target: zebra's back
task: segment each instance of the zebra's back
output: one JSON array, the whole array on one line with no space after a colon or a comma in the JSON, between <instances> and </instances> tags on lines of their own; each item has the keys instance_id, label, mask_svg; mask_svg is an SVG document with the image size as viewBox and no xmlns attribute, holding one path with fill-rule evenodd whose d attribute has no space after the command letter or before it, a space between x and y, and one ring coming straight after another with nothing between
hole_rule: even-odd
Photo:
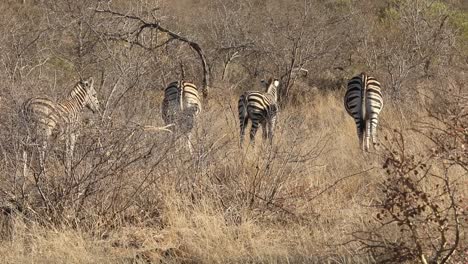
<instances>
[{"instance_id":1,"label":"zebra's back","mask_svg":"<svg viewBox=\"0 0 468 264\"><path fill-rule=\"evenodd\" d=\"M200 98L197 87L194 84L186 82L183 82L183 97L182 95L183 101L183 106L184 110L189 109L189 111L193 111L195 115L197 115L201 112L202 108Z\"/></svg>"}]
</instances>

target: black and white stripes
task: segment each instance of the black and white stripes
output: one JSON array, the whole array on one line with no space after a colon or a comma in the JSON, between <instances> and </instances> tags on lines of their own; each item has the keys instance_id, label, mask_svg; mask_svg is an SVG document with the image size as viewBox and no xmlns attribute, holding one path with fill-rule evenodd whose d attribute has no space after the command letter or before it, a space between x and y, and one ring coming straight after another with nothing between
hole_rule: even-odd
<instances>
[{"instance_id":1,"label":"black and white stripes","mask_svg":"<svg viewBox=\"0 0 468 264\"><path fill-rule=\"evenodd\" d=\"M344 105L347 112L355 119L360 145L362 149L368 151L369 149L369 139L371 136L374 147L377 143L377 133L378 117L383 107L383 100L381 92L381 85L375 78L370 76L365 73L362 73L349 80L348 84L348 88L344 98Z\"/></svg>"},{"instance_id":2,"label":"black and white stripes","mask_svg":"<svg viewBox=\"0 0 468 264\"><path fill-rule=\"evenodd\" d=\"M199 115L202 110L202 105L197 87L192 83L181 80L170 83L165 89L161 112L162 112L162 117L166 125L174 124L176 129L183 134L187 135L190 152L192 152L191 138L192 130L195 126Z\"/></svg>"},{"instance_id":3,"label":"black and white stripes","mask_svg":"<svg viewBox=\"0 0 468 264\"><path fill-rule=\"evenodd\" d=\"M77 133L77 123L84 107L88 107L91 111L96 112L100 111L99 104L93 84L93 78L78 82L66 98L60 102L56 102L46 98L35 97L27 100L23 103L21 110L24 122L26 123L30 135L28 138L33 140L33 143L38 144L41 149L40 154L41 164L44 160L44 154L47 147L47 142L53 134L60 138L66 137L67 141L67 148L66 150L68 167L70 165ZM26 163L26 156L24 158Z\"/></svg>"},{"instance_id":4,"label":"black and white stripes","mask_svg":"<svg viewBox=\"0 0 468 264\"><path fill-rule=\"evenodd\" d=\"M277 98L277 91L279 84L278 79L271 79L266 84L266 91L264 92L248 91L241 95L239 99L238 106L240 125L240 143L242 147L244 139L245 129L250 118L252 125L250 133L250 140L253 145L256 133L259 125L262 125L263 137L264 139L269 138L270 144L272 142L278 110Z\"/></svg>"},{"instance_id":5,"label":"black and white stripes","mask_svg":"<svg viewBox=\"0 0 468 264\"><path fill-rule=\"evenodd\" d=\"M35 97L25 101L22 107L23 116L29 124L34 124L40 136L50 137L56 130L61 136L69 126L78 120L82 110L84 107L88 107L91 111L95 112L99 111L99 104L93 84L93 80L91 77L89 80L81 81L77 83L67 98L59 102L55 102L49 99Z\"/></svg>"}]
</instances>

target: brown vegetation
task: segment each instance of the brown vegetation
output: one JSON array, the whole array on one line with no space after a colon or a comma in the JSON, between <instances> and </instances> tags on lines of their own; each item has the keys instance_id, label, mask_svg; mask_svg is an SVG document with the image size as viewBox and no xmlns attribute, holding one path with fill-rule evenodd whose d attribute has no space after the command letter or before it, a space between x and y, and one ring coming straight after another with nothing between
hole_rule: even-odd
<instances>
[{"instance_id":1,"label":"brown vegetation","mask_svg":"<svg viewBox=\"0 0 468 264\"><path fill-rule=\"evenodd\" d=\"M468 79L467 72L468 10L465 1L391 0L367 1L341 0L319 1L228 0L128 1L9 0L1 3L0 89L0 255L5 263L410 263L466 263L468 252L466 233L468 170ZM21 155L25 135L18 114L22 102L32 95L44 95L56 99L67 93L77 79L94 77L103 110L100 116L84 115L70 177L65 174L63 141L54 140L47 154L47 175L23 175ZM281 107L273 146L258 144L240 150L237 99L243 90L260 89L259 80L273 76L281 78ZM380 118L379 136L383 148L367 155L360 151L354 122L346 113L342 104L346 80L360 71L370 72L382 83L385 105ZM190 155L181 138L173 142L171 134L151 128L163 126L160 110L164 85L183 76L202 88L206 83L208 91L194 141L194 154Z\"/></svg>"}]
</instances>

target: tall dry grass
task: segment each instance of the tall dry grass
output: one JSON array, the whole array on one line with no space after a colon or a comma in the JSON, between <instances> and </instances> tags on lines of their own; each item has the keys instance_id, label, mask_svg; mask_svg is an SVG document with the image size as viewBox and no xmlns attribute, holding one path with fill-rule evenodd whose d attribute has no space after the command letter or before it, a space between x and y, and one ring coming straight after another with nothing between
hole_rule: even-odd
<instances>
[{"instance_id":1,"label":"tall dry grass","mask_svg":"<svg viewBox=\"0 0 468 264\"><path fill-rule=\"evenodd\" d=\"M342 105L343 91L311 93L309 100L301 105L289 106L281 110L273 147L262 144L260 131L257 136L257 144L250 147L246 141L243 150L238 147L237 95L214 91L213 97L202 115L195 142L195 156L190 156L182 138L172 147L167 134L146 134L139 139L146 142L158 142L158 146L152 153L153 157L118 174L118 170L103 181L98 194L91 195L78 221L72 217L57 226L39 225L29 219L13 216L4 226L10 238L2 241L0 251L8 263L138 263L162 261L166 263L286 263L373 263L372 257L359 251L351 236L352 232L365 228L373 216L372 202L379 198L376 191L384 176L380 151L364 155L359 149L354 122L344 111ZM393 131L395 124L408 125L415 116L401 119L400 111L388 104L382 112L380 134L383 144L385 136ZM161 123L157 104L146 118L153 126ZM415 149L422 144L422 138L413 137ZM64 176L57 171L49 173L58 180ZM104 212L106 206L115 213L110 216Z\"/></svg>"}]
</instances>

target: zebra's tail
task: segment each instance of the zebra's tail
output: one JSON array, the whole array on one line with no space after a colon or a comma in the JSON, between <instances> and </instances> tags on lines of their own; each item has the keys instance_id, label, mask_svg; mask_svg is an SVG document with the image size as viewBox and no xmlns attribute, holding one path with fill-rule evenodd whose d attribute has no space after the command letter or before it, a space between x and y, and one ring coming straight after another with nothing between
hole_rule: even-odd
<instances>
[{"instance_id":1,"label":"zebra's tail","mask_svg":"<svg viewBox=\"0 0 468 264\"><path fill-rule=\"evenodd\" d=\"M185 85L183 80L180 80L178 84L179 89L178 99L179 108L182 112L184 109L184 102L183 104L184 98L183 100Z\"/></svg>"},{"instance_id":2,"label":"zebra's tail","mask_svg":"<svg viewBox=\"0 0 468 264\"><path fill-rule=\"evenodd\" d=\"M363 95L361 98L361 104L359 117L360 117L359 121L360 133L364 138L366 131L366 116L367 112L366 105L367 102L365 94L365 89L363 89Z\"/></svg>"},{"instance_id":3,"label":"zebra's tail","mask_svg":"<svg viewBox=\"0 0 468 264\"><path fill-rule=\"evenodd\" d=\"M248 121L248 117L247 102L248 104L247 94L243 93L240 97L238 103L239 124L240 130L240 139L239 143L241 148L244 140L245 130Z\"/></svg>"},{"instance_id":4,"label":"zebra's tail","mask_svg":"<svg viewBox=\"0 0 468 264\"><path fill-rule=\"evenodd\" d=\"M238 106L239 118L241 121L241 125L242 123L242 121L246 119L248 115L247 108L247 96L244 94L242 94L239 99Z\"/></svg>"},{"instance_id":5,"label":"zebra's tail","mask_svg":"<svg viewBox=\"0 0 468 264\"><path fill-rule=\"evenodd\" d=\"M365 150L365 146L366 130L366 121L361 115L361 119L359 121L359 134L360 146L362 150Z\"/></svg>"},{"instance_id":6,"label":"zebra's tail","mask_svg":"<svg viewBox=\"0 0 468 264\"><path fill-rule=\"evenodd\" d=\"M360 136L361 146L363 150L369 147L366 144L367 132L366 128L367 112L367 76L364 72L361 75L361 106L360 110L361 112L359 116L360 116L360 121L359 119L360 125Z\"/></svg>"}]
</instances>

